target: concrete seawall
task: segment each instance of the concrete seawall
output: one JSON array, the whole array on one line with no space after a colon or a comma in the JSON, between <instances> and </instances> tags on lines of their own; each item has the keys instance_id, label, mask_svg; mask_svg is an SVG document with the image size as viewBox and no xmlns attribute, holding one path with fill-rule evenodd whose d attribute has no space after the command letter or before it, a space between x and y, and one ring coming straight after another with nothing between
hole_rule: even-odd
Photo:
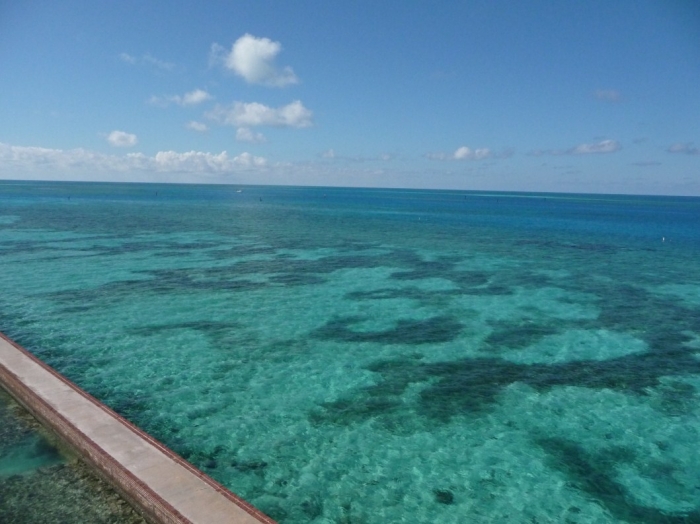
<instances>
[{"instance_id":1,"label":"concrete seawall","mask_svg":"<svg viewBox=\"0 0 700 524\"><path fill-rule=\"evenodd\" d=\"M66 379L0 332L0 385L44 425L88 463L150 521L155 523L232 524L274 524L274 521L189 464L173 452Z\"/></svg>"}]
</instances>

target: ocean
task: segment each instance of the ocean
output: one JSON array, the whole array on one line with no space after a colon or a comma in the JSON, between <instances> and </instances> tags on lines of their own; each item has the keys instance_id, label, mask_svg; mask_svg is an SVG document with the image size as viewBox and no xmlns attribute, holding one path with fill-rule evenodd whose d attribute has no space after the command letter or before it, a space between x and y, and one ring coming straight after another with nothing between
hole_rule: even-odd
<instances>
[{"instance_id":1,"label":"ocean","mask_svg":"<svg viewBox=\"0 0 700 524\"><path fill-rule=\"evenodd\" d=\"M18 182L0 182L0 330L187 460L281 523L700 523L700 198L294 187Z\"/></svg>"}]
</instances>

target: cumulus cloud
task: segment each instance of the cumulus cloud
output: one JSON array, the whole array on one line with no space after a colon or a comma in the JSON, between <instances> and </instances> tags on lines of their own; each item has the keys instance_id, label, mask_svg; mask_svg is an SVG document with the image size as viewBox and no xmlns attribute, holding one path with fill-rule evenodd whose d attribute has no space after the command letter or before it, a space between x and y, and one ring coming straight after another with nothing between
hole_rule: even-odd
<instances>
[{"instance_id":1,"label":"cumulus cloud","mask_svg":"<svg viewBox=\"0 0 700 524\"><path fill-rule=\"evenodd\" d=\"M611 89L597 89L594 93L595 98L602 101L611 102L617 102L621 101L621 95L619 91Z\"/></svg>"},{"instance_id":2,"label":"cumulus cloud","mask_svg":"<svg viewBox=\"0 0 700 524\"><path fill-rule=\"evenodd\" d=\"M474 159L482 159L488 157L491 153L488 148L480 148L473 150L466 146L462 146L456 150L453 154L453 158L457 160Z\"/></svg>"},{"instance_id":3,"label":"cumulus cloud","mask_svg":"<svg viewBox=\"0 0 700 524\"><path fill-rule=\"evenodd\" d=\"M132 147L137 144L137 136L123 131L115 130L107 135L107 140L112 146L117 147Z\"/></svg>"},{"instance_id":4,"label":"cumulus cloud","mask_svg":"<svg viewBox=\"0 0 700 524\"><path fill-rule=\"evenodd\" d=\"M277 68L275 64L275 59L282 49L281 43L272 41L268 38L259 38L247 33L234 42L229 53L220 44L213 44L211 54L213 61L223 63L224 67L245 79L248 83L264 85L274 87L283 87L287 85L298 83L298 79L291 67Z\"/></svg>"},{"instance_id":5,"label":"cumulus cloud","mask_svg":"<svg viewBox=\"0 0 700 524\"><path fill-rule=\"evenodd\" d=\"M207 117L223 124L239 127L271 126L276 127L287 127L302 128L311 126L313 113L303 106L301 102L297 100L285 106L274 108L255 102L250 103L236 102L232 105L228 106L217 105L211 112L207 113Z\"/></svg>"},{"instance_id":6,"label":"cumulus cloud","mask_svg":"<svg viewBox=\"0 0 700 524\"><path fill-rule=\"evenodd\" d=\"M208 130L208 126L206 124L196 121L191 121L186 124L187 128L194 131L201 132L205 132Z\"/></svg>"},{"instance_id":7,"label":"cumulus cloud","mask_svg":"<svg viewBox=\"0 0 700 524\"><path fill-rule=\"evenodd\" d=\"M139 57L134 56L124 52L119 54L119 58L124 62L133 65L141 64L153 67L153 68L165 71L173 71L175 68L175 64L158 59L147 53Z\"/></svg>"},{"instance_id":8,"label":"cumulus cloud","mask_svg":"<svg viewBox=\"0 0 700 524\"><path fill-rule=\"evenodd\" d=\"M237 167L261 167L266 165L266 160L262 157L258 157L245 152L230 159L226 151L216 154L206 152L192 151L181 153L173 151L160 151L151 159L146 158L147 162L152 164L157 170L161 171L180 172L178 171L205 173L221 173L233 170Z\"/></svg>"},{"instance_id":9,"label":"cumulus cloud","mask_svg":"<svg viewBox=\"0 0 700 524\"><path fill-rule=\"evenodd\" d=\"M207 91L200 89L196 89L186 94L182 97L182 105L194 105L199 104L205 101L212 99L212 97Z\"/></svg>"},{"instance_id":10,"label":"cumulus cloud","mask_svg":"<svg viewBox=\"0 0 700 524\"><path fill-rule=\"evenodd\" d=\"M245 167L263 167L267 165L267 162L265 158L257 156L254 156L247 152L245 152L233 158L232 161L236 166Z\"/></svg>"},{"instance_id":11,"label":"cumulus cloud","mask_svg":"<svg viewBox=\"0 0 700 524\"><path fill-rule=\"evenodd\" d=\"M691 155L700 155L700 149L692 145L692 143L677 143L670 146L667 150L670 153L684 154Z\"/></svg>"},{"instance_id":12,"label":"cumulus cloud","mask_svg":"<svg viewBox=\"0 0 700 524\"><path fill-rule=\"evenodd\" d=\"M164 107L172 103L182 106L190 106L197 105L213 98L213 96L206 91L201 89L196 89L181 96L179 95L159 96L153 96L149 99L149 103L163 107Z\"/></svg>"},{"instance_id":13,"label":"cumulus cloud","mask_svg":"<svg viewBox=\"0 0 700 524\"><path fill-rule=\"evenodd\" d=\"M16 146L0 143L0 168L6 168L13 173L19 171L69 171L81 170L93 172L98 171L112 173L140 171L166 173L221 174L234 173L243 169L264 168L268 164L265 158L245 152L231 158L226 151L216 154L208 152L192 151L187 152L161 151L152 156L148 156L142 153L131 153L124 155L107 155L79 148L67 150L36 147Z\"/></svg>"},{"instance_id":14,"label":"cumulus cloud","mask_svg":"<svg viewBox=\"0 0 700 524\"><path fill-rule=\"evenodd\" d=\"M429 153L425 156L432 160L480 160L492 156L492 151L488 148L482 148L472 149L466 146L461 146L452 153L436 152L438 153Z\"/></svg>"},{"instance_id":15,"label":"cumulus cloud","mask_svg":"<svg viewBox=\"0 0 700 524\"><path fill-rule=\"evenodd\" d=\"M249 127L241 127L237 129L236 136L237 141L252 143L261 143L266 142L265 136L261 133L252 131Z\"/></svg>"}]
</instances>

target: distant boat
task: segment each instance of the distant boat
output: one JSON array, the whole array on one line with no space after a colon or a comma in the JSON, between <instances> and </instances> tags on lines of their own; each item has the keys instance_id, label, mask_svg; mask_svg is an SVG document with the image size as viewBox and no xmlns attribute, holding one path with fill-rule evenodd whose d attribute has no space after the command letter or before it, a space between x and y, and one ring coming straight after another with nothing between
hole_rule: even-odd
<instances>
[{"instance_id":1,"label":"distant boat","mask_svg":"<svg viewBox=\"0 0 700 524\"><path fill-rule=\"evenodd\" d=\"M235 192L240 193L244 190L240 189Z\"/></svg>"}]
</instances>

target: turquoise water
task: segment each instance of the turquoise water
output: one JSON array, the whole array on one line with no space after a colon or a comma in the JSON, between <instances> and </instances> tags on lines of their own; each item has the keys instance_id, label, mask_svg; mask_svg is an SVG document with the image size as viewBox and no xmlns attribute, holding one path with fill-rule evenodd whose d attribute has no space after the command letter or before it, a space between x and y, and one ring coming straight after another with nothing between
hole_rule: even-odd
<instances>
[{"instance_id":1,"label":"turquoise water","mask_svg":"<svg viewBox=\"0 0 700 524\"><path fill-rule=\"evenodd\" d=\"M47 438L45 432L33 418L0 389L0 521L4 524L99 524L145 524L144 520L106 484L100 480L80 462L73 458L61 455Z\"/></svg>"},{"instance_id":2,"label":"turquoise water","mask_svg":"<svg viewBox=\"0 0 700 524\"><path fill-rule=\"evenodd\" d=\"M4 391L0 389L0 483L5 479L12 476L28 474L43 468L64 462L63 458L56 449L47 442L43 437L17 416L16 412L20 409Z\"/></svg>"},{"instance_id":3,"label":"turquoise water","mask_svg":"<svg viewBox=\"0 0 700 524\"><path fill-rule=\"evenodd\" d=\"M0 186L0 329L182 456L282 523L469 522L700 523L700 257L700 198L258 187L4 182Z\"/></svg>"}]
</instances>

